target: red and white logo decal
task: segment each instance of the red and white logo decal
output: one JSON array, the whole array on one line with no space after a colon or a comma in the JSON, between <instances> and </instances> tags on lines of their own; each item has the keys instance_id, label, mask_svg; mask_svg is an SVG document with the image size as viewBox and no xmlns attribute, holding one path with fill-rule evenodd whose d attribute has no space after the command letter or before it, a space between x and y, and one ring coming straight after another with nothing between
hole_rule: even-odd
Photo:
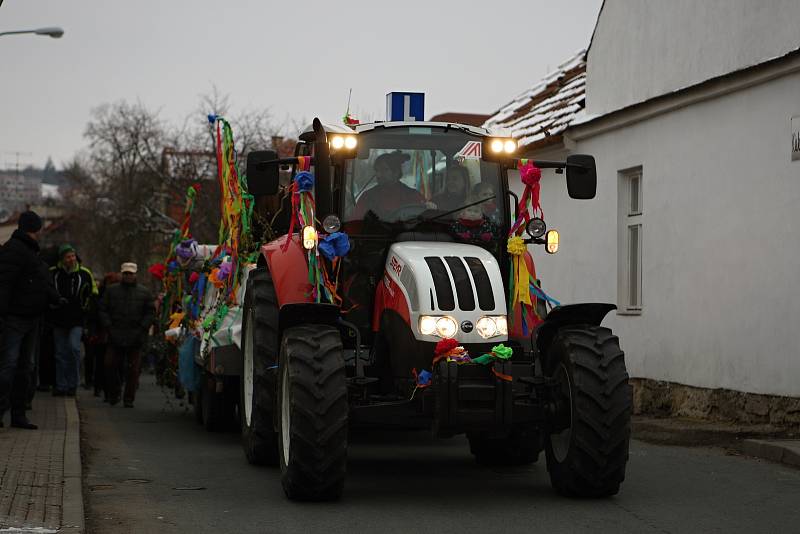
<instances>
[{"instance_id":1,"label":"red and white logo decal","mask_svg":"<svg viewBox=\"0 0 800 534\"><path fill-rule=\"evenodd\" d=\"M456 155L457 158L466 159L481 159L482 155L482 143L479 141L468 141L465 145Z\"/></svg>"},{"instance_id":2,"label":"red and white logo decal","mask_svg":"<svg viewBox=\"0 0 800 534\"><path fill-rule=\"evenodd\" d=\"M392 256L390 260L390 267L394 272L399 279L403 268L403 264L399 259L394 256Z\"/></svg>"}]
</instances>

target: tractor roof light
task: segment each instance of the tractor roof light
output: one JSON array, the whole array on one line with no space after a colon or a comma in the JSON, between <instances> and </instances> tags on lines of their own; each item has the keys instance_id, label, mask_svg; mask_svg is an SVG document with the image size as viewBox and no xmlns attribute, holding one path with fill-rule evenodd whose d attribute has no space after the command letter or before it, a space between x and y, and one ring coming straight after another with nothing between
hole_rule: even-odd
<instances>
[{"instance_id":1,"label":"tractor roof light","mask_svg":"<svg viewBox=\"0 0 800 534\"><path fill-rule=\"evenodd\" d=\"M506 154L513 154L517 149L517 142L512 139L508 139L504 141L503 145L503 149Z\"/></svg>"},{"instance_id":2,"label":"tractor roof light","mask_svg":"<svg viewBox=\"0 0 800 534\"><path fill-rule=\"evenodd\" d=\"M357 146L357 141L356 136L352 135L336 135L331 138L329 143L332 150L336 151L344 149L350 151L354 150Z\"/></svg>"},{"instance_id":3,"label":"tractor roof light","mask_svg":"<svg viewBox=\"0 0 800 534\"><path fill-rule=\"evenodd\" d=\"M554 229L552 229L546 232L546 242L545 246L546 252L550 254L554 254L558 252L560 241L560 237L558 231Z\"/></svg>"}]
</instances>

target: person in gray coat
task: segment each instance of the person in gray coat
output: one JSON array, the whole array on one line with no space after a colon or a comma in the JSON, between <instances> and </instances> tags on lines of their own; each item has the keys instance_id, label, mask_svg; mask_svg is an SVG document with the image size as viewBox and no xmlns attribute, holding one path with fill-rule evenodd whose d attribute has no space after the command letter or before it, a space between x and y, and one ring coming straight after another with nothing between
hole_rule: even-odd
<instances>
[{"instance_id":1,"label":"person in gray coat","mask_svg":"<svg viewBox=\"0 0 800 534\"><path fill-rule=\"evenodd\" d=\"M122 282L109 287L104 294L99 306L99 316L102 326L107 329L109 342L104 368L106 394L110 404L114 405L119 402L121 386L120 379L124 372L125 377L124 406L132 409L138 384L141 365L141 349L146 339L147 332L154 319L154 297L146 287L137 284L137 267L135 263L126 262L121 265Z\"/></svg>"}]
</instances>

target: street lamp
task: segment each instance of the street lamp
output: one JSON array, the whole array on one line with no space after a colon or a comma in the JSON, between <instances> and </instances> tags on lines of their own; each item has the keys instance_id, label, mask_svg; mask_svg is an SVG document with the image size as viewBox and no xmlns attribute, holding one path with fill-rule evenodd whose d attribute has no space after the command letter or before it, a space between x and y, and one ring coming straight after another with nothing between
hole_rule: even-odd
<instances>
[{"instance_id":1,"label":"street lamp","mask_svg":"<svg viewBox=\"0 0 800 534\"><path fill-rule=\"evenodd\" d=\"M8 35L23 34L34 34L38 35L49 36L53 38L59 38L63 36L64 32L63 28L57 27L44 27L39 29L29 30L22 30L14 31L0 32L0 36Z\"/></svg>"}]
</instances>

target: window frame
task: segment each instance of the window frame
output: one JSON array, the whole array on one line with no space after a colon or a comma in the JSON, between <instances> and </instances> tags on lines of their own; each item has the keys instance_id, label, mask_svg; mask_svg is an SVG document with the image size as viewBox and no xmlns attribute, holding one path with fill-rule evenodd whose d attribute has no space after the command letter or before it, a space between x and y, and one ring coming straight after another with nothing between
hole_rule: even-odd
<instances>
[{"instance_id":1,"label":"window frame","mask_svg":"<svg viewBox=\"0 0 800 534\"><path fill-rule=\"evenodd\" d=\"M643 209L643 169L641 165L618 171L618 290L617 294L618 315L641 315L644 307L643 290ZM634 234L636 242L632 243Z\"/></svg>"}]
</instances>

